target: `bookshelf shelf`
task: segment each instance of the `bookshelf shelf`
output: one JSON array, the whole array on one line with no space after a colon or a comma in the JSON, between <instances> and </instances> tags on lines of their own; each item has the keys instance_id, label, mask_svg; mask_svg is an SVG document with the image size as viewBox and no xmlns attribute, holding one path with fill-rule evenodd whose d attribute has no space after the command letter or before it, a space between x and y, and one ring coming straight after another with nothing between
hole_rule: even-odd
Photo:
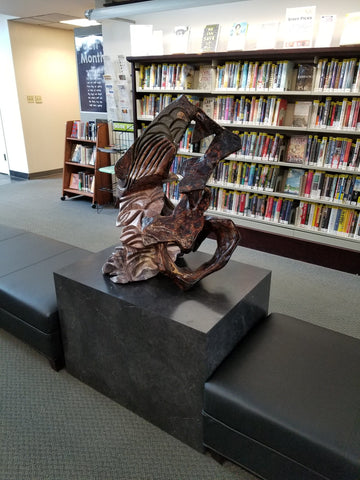
<instances>
[{"instance_id":1,"label":"bookshelf shelf","mask_svg":"<svg viewBox=\"0 0 360 480\"><path fill-rule=\"evenodd\" d=\"M251 248L253 239L249 231L256 230L256 243L260 242L261 232L270 234L263 237L277 243L276 235L304 241L311 248L312 242L323 247L324 255L329 255L328 247L340 249L342 256L335 254L334 258L345 258L334 263L333 268L354 271L345 257L348 250L351 256L360 252L360 52L358 47L266 50L172 55L142 57L127 57L132 66L133 100L136 135L147 125L166 104L182 94L186 95L222 126L242 136L244 142L251 134L255 136L260 146L260 136L270 137L270 145L278 136L280 143L276 155L240 155L240 151L222 161L238 168L243 164L279 169L279 180L273 189L256 188L225 181L215 181L217 171L207 185L213 192L213 199L218 195L223 203L212 203L209 213L222 216L230 216L242 231L246 228L245 243L248 237ZM301 169L309 176L320 174L322 178L334 177L339 184L330 196L323 193L319 196L288 194L284 189L284 183L290 171ZM287 64L288 77L283 79L283 88L239 88L244 64L257 63L257 73L266 63L274 65ZM238 121L236 106L245 101L256 103L275 104L270 111L274 115L271 120L266 120L266 113L256 119L261 121ZM265 218L264 213L270 197L280 199L288 205L288 216L284 223ZM228 209L227 198L232 202L241 192L249 194L254 202L265 202L265 206L253 216L249 205L248 214L242 215L238 211L240 200ZM289 144L291 137L306 137L309 143L307 155L301 162L296 162L288 156ZM181 78L177 81L176 65L189 65L193 73L190 88L168 88L166 82L184 82ZM313 65L313 75L310 88L304 91L299 89L297 73L301 64ZM225 72L237 71L237 87L220 88L221 68ZM304 125L295 121L295 107L300 102L311 104ZM333 88L340 83L340 67L344 72L353 70L351 84L345 88ZM194 148L194 153L179 146L178 157L200 156L203 149L201 145ZM200 87L201 69L208 68L206 88ZM176 186L169 185L166 193L174 200L178 199ZM291 242L278 242L287 250L280 253L291 257ZM311 209L305 218L305 227L299 219L303 209ZM340 162L329 144L333 148L342 147ZM161 87L147 87L150 73L151 83L160 81ZM277 103L284 109L282 117L275 115ZM321 77L320 67L329 69L328 78ZM312 141L317 157L308 157ZM327 158L320 150L321 140L327 150ZM339 66L338 77L329 74ZM340 182L348 182L345 194L344 187ZM223 190L225 194L219 196L216 190ZM346 142L350 145L344 157ZM161 76L165 64L166 77ZM356 273L360 273L360 261L358 265ZM305 261L307 257L304 247L303 252ZM327 108L333 112L331 119ZM318 223L320 214L323 224ZM330 142L339 142L336 147ZM274 251L273 246L269 246L269 251ZM329 65L335 59L334 67ZM352 115L350 122L346 115ZM174 70L168 70L171 64ZM325 113L329 117L320 117ZM328 265L328 259L322 263Z\"/></svg>"},{"instance_id":2,"label":"bookshelf shelf","mask_svg":"<svg viewBox=\"0 0 360 480\"><path fill-rule=\"evenodd\" d=\"M62 195L61 200L82 196L92 199L92 207L112 202L112 191L111 176L100 171L101 168L110 165L110 154L99 150L109 144L108 129L106 124L101 123L92 128L97 130L91 134L93 138L87 138L83 135L78 137L74 135L74 125L75 121L67 121L66 124Z\"/></svg>"}]
</instances>

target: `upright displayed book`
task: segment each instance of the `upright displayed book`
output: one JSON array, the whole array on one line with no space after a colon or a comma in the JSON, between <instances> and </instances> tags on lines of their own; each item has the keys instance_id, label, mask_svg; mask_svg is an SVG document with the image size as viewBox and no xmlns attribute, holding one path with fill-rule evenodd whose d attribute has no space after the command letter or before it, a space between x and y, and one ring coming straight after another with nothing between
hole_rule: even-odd
<instances>
[{"instance_id":1,"label":"upright displayed book","mask_svg":"<svg viewBox=\"0 0 360 480\"><path fill-rule=\"evenodd\" d=\"M265 22L260 25L257 32L256 39L256 49L271 49L276 47L278 37L279 29L279 22Z\"/></svg>"},{"instance_id":2,"label":"upright displayed book","mask_svg":"<svg viewBox=\"0 0 360 480\"><path fill-rule=\"evenodd\" d=\"M130 32L131 56L147 55L152 55L153 39L153 25L130 24Z\"/></svg>"},{"instance_id":3,"label":"upright displayed book","mask_svg":"<svg viewBox=\"0 0 360 480\"><path fill-rule=\"evenodd\" d=\"M284 180L283 192L289 194L296 195L300 195L302 192L302 186L305 173L305 169L293 168L289 168L286 173Z\"/></svg>"},{"instance_id":4,"label":"upright displayed book","mask_svg":"<svg viewBox=\"0 0 360 480\"><path fill-rule=\"evenodd\" d=\"M359 34L360 28L360 11L357 12L349 13L345 15L344 25L342 33L340 40L340 45L360 45L360 38Z\"/></svg>"},{"instance_id":5,"label":"upright displayed book","mask_svg":"<svg viewBox=\"0 0 360 480\"><path fill-rule=\"evenodd\" d=\"M299 64L296 75L295 88L296 91L310 91L313 89L313 85L315 72L315 66L312 64Z\"/></svg>"},{"instance_id":6,"label":"upright displayed book","mask_svg":"<svg viewBox=\"0 0 360 480\"><path fill-rule=\"evenodd\" d=\"M213 86L213 67L210 65L200 65L199 69L198 82L198 88L201 90L208 91L212 90Z\"/></svg>"},{"instance_id":7,"label":"upright displayed book","mask_svg":"<svg viewBox=\"0 0 360 480\"><path fill-rule=\"evenodd\" d=\"M201 52L216 52L217 48L218 41L220 33L220 24L210 24L212 25L207 25L204 27L201 44Z\"/></svg>"},{"instance_id":8,"label":"upright displayed book","mask_svg":"<svg viewBox=\"0 0 360 480\"><path fill-rule=\"evenodd\" d=\"M313 32L315 20L316 6L310 6L308 7L303 7L287 8L285 22L284 26L285 30L284 35L284 48L298 48L311 47L313 39Z\"/></svg>"},{"instance_id":9,"label":"upright displayed book","mask_svg":"<svg viewBox=\"0 0 360 480\"><path fill-rule=\"evenodd\" d=\"M293 113L292 126L297 127L306 128L309 124L310 117L312 106L312 102L310 101L296 101L295 104Z\"/></svg>"},{"instance_id":10,"label":"upright displayed book","mask_svg":"<svg viewBox=\"0 0 360 480\"><path fill-rule=\"evenodd\" d=\"M227 47L227 51L236 50L244 50L245 48L246 37L248 29L248 23L244 21L240 22L234 22L230 30Z\"/></svg>"},{"instance_id":11,"label":"upright displayed book","mask_svg":"<svg viewBox=\"0 0 360 480\"><path fill-rule=\"evenodd\" d=\"M315 43L315 48L324 47L330 47L332 42L334 32L336 23L336 15L321 15L319 21L319 25Z\"/></svg>"},{"instance_id":12,"label":"upright displayed book","mask_svg":"<svg viewBox=\"0 0 360 480\"><path fill-rule=\"evenodd\" d=\"M285 162L291 163L304 164L305 162L307 147L308 141L308 137L305 135L295 135L290 137L286 154Z\"/></svg>"},{"instance_id":13,"label":"upright displayed book","mask_svg":"<svg viewBox=\"0 0 360 480\"><path fill-rule=\"evenodd\" d=\"M182 25L180 26L175 26L174 28L171 47L172 53L187 53L190 35L190 27L188 26Z\"/></svg>"}]
</instances>

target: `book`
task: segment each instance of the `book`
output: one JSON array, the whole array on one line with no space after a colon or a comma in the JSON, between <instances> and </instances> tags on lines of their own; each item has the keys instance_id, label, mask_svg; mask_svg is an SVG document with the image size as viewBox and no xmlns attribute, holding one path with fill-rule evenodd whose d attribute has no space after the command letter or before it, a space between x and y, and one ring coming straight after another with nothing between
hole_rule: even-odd
<instances>
[{"instance_id":1,"label":"book","mask_svg":"<svg viewBox=\"0 0 360 480\"><path fill-rule=\"evenodd\" d=\"M204 52L216 52L219 37L220 31L220 24L210 24L212 25L207 25L204 27L201 44L201 51Z\"/></svg>"},{"instance_id":2,"label":"book","mask_svg":"<svg viewBox=\"0 0 360 480\"><path fill-rule=\"evenodd\" d=\"M173 31L173 35L171 47L172 53L187 53L188 51L188 47L190 35L190 27L188 26L183 25L179 26L175 26Z\"/></svg>"},{"instance_id":3,"label":"book","mask_svg":"<svg viewBox=\"0 0 360 480\"><path fill-rule=\"evenodd\" d=\"M315 68L313 64L299 64L296 76L295 87L295 91L311 91L313 88L313 82L314 78Z\"/></svg>"},{"instance_id":4,"label":"book","mask_svg":"<svg viewBox=\"0 0 360 480\"><path fill-rule=\"evenodd\" d=\"M289 168L286 173L284 177L284 181L283 192L288 194L295 195L301 195L302 191L302 185L304 177L305 171L304 169L293 168Z\"/></svg>"},{"instance_id":5,"label":"book","mask_svg":"<svg viewBox=\"0 0 360 480\"><path fill-rule=\"evenodd\" d=\"M346 14L345 16L343 29L340 40L340 45L358 45L360 42L359 32L360 26L360 11Z\"/></svg>"},{"instance_id":6,"label":"book","mask_svg":"<svg viewBox=\"0 0 360 480\"><path fill-rule=\"evenodd\" d=\"M335 28L336 20L336 15L321 15L319 21L319 25L315 45L316 48L321 47L330 47L332 40Z\"/></svg>"},{"instance_id":7,"label":"book","mask_svg":"<svg viewBox=\"0 0 360 480\"><path fill-rule=\"evenodd\" d=\"M279 30L279 22L265 22L260 25L257 33L256 40L256 49L268 49L275 48Z\"/></svg>"},{"instance_id":8,"label":"book","mask_svg":"<svg viewBox=\"0 0 360 480\"><path fill-rule=\"evenodd\" d=\"M76 144L73 148L73 150L71 156L70 161L74 163L80 163L81 161L81 151L82 145L78 144Z\"/></svg>"},{"instance_id":9,"label":"book","mask_svg":"<svg viewBox=\"0 0 360 480\"><path fill-rule=\"evenodd\" d=\"M200 90L204 90L209 91L212 89L213 85L213 69L211 65L200 65L199 69L198 78L198 87Z\"/></svg>"},{"instance_id":10,"label":"book","mask_svg":"<svg viewBox=\"0 0 360 480\"><path fill-rule=\"evenodd\" d=\"M285 161L289 163L294 163L301 164L305 163L306 155L307 152L308 136L304 135L296 135L290 137L287 150L286 155Z\"/></svg>"},{"instance_id":11,"label":"book","mask_svg":"<svg viewBox=\"0 0 360 480\"><path fill-rule=\"evenodd\" d=\"M307 7L303 7L287 8L286 11L284 39L284 48L296 48L311 47L313 38L313 32L316 8L315 6L311 6Z\"/></svg>"},{"instance_id":12,"label":"book","mask_svg":"<svg viewBox=\"0 0 360 480\"><path fill-rule=\"evenodd\" d=\"M78 190L81 189L79 173L72 173L70 179L69 188L72 189Z\"/></svg>"},{"instance_id":13,"label":"book","mask_svg":"<svg viewBox=\"0 0 360 480\"><path fill-rule=\"evenodd\" d=\"M248 29L248 23L244 21L242 22L234 22L230 30L227 47L227 51L236 50L245 50L245 45L246 37Z\"/></svg>"},{"instance_id":14,"label":"book","mask_svg":"<svg viewBox=\"0 0 360 480\"><path fill-rule=\"evenodd\" d=\"M130 40L131 54L132 56L151 55L153 46L153 25L130 24Z\"/></svg>"},{"instance_id":15,"label":"book","mask_svg":"<svg viewBox=\"0 0 360 480\"><path fill-rule=\"evenodd\" d=\"M292 126L304 128L308 127L311 111L312 105L312 101L296 101L295 104L293 113Z\"/></svg>"}]
</instances>

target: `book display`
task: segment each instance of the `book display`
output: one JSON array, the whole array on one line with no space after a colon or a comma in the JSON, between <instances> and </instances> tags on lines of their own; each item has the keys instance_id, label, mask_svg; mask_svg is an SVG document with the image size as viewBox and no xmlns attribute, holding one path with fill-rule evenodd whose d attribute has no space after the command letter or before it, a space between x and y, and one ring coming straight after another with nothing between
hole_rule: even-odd
<instances>
[{"instance_id":1,"label":"book display","mask_svg":"<svg viewBox=\"0 0 360 480\"><path fill-rule=\"evenodd\" d=\"M145 57L129 57L133 72L134 108L137 134L168 104L184 93L218 123L241 137L242 148L220 163L208 183L212 196L210 214L229 216L240 226L277 235L293 237L356 252L360 251L360 202L358 196L360 168L360 54L355 47L331 48L286 49L267 51L244 51ZM191 125L185 134L173 166L174 173L181 173L182 157L201 156L205 150L205 144L191 144ZM166 185L167 192L174 200L180 199L177 184ZM163 78L165 69L166 83L153 81L153 87L144 86L144 78ZM189 84L180 81L182 71L191 72Z\"/></svg>"},{"instance_id":2,"label":"book display","mask_svg":"<svg viewBox=\"0 0 360 480\"><path fill-rule=\"evenodd\" d=\"M110 154L101 150L109 144L108 128L107 124L92 122L66 121L65 146L63 177L63 186L61 199L63 200L81 195L92 198L92 206L101 205L111 202L112 198L112 189L111 176L105 173L100 172L99 169L110 164Z\"/></svg>"}]
</instances>

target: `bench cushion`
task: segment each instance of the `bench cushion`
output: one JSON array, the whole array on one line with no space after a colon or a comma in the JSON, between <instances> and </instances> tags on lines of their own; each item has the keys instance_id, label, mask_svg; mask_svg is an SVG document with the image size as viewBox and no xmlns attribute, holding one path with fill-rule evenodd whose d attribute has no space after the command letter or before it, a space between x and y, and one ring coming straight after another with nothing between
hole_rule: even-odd
<instances>
[{"instance_id":1,"label":"bench cushion","mask_svg":"<svg viewBox=\"0 0 360 480\"><path fill-rule=\"evenodd\" d=\"M63 364L63 355L56 295L53 276L53 272L78 260L88 255L88 251L39 235L0 225L0 326L35 348L48 357L54 366Z\"/></svg>"},{"instance_id":2,"label":"bench cushion","mask_svg":"<svg viewBox=\"0 0 360 480\"><path fill-rule=\"evenodd\" d=\"M271 314L267 319L259 324L235 349L206 383L204 397L204 444L210 448L253 471L266 479L297 480L329 479L360 480L360 340L281 314Z\"/></svg>"}]
</instances>

